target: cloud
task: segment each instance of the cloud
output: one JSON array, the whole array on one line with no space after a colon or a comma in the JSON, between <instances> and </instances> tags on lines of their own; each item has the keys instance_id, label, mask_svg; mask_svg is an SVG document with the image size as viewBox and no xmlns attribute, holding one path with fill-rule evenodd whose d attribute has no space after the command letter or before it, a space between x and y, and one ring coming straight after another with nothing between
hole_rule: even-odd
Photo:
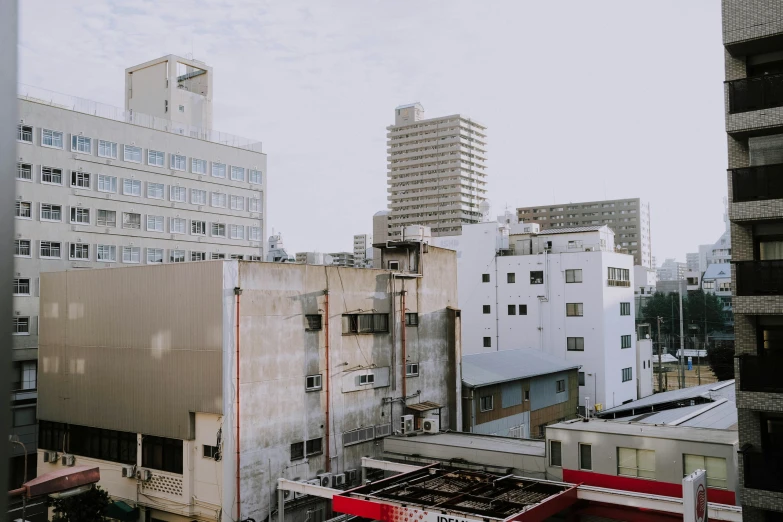
<instances>
[{"instance_id":1,"label":"cloud","mask_svg":"<svg viewBox=\"0 0 783 522\"><path fill-rule=\"evenodd\" d=\"M720 8L717 3L649 2L582 2L366 1L354 0L307 2L118 0L92 3L27 0L21 2L20 77L25 83L122 106L125 68L166 54L194 55L214 67L216 129L261 140L268 155L268 227L283 232L290 250L349 251L353 234L371 232L373 213L386 207L386 126L392 122L395 105L422 101L429 116L461 113L487 124L489 189L496 214L509 207L612 197L644 197L652 203L653 252L658 258L679 257L721 234L721 197L726 194ZM698 232L681 234L684 223L698 223Z\"/></svg>"}]
</instances>

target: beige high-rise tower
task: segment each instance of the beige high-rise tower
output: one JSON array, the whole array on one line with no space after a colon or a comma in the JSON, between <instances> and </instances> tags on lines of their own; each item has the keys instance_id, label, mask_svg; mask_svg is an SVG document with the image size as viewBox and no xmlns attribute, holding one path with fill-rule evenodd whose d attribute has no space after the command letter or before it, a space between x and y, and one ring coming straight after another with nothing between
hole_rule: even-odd
<instances>
[{"instance_id":1,"label":"beige high-rise tower","mask_svg":"<svg viewBox=\"0 0 783 522\"><path fill-rule=\"evenodd\" d=\"M428 119L423 118L424 109L419 102L395 108L395 124L387 127L388 160L387 187L390 213L388 222L390 239L399 237L403 226L422 225L431 227L433 236L459 235L463 224L477 223L481 221L480 203L486 199L486 127L460 114Z\"/></svg>"}]
</instances>

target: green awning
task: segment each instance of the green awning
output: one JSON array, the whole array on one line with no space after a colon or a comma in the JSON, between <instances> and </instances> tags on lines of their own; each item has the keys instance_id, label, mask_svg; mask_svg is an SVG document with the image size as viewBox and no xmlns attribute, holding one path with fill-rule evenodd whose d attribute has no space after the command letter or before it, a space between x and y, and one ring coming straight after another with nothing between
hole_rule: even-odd
<instances>
[{"instance_id":1,"label":"green awning","mask_svg":"<svg viewBox=\"0 0 783 522\"><path fill-rule=\"evenodd\" d=\"M138 520L139 512L138 508L134 508L122 501L115 501L108 505L104 513L105 516L111 519L118 520L124 522L134 522Z\"/></svg>"}]
</instances>

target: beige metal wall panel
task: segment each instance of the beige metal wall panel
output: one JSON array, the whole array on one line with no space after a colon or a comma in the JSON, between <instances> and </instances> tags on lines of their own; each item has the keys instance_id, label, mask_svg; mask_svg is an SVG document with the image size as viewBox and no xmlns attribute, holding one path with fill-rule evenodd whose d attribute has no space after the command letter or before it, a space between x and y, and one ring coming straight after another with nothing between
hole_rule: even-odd
<instances>
[{"instance_id":1,"label":"beige metal wall panel","mask_svg":"<svg viewBox=\"0 0 783 522\"><path fill-rule=\"evenodd\" d=\"M41 300L39 402L39 419L191 440L194 435L190 412L222 413L222 262L204 262L132 268L46 273L41 275Z\"/></svg>"}]
</instances>

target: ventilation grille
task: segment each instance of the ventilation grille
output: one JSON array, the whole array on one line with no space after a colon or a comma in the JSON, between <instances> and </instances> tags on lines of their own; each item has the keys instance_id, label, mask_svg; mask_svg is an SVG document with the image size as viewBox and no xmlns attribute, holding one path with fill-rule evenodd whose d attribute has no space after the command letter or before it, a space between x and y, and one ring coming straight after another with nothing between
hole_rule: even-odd
<instances>
[{"instance_id":1,"label":"ventilation grille","mask_svg":"<svg viewBox=\"0 0 783 522\"><path fill-rule=\"evenodd\" d=\"M147 482L143 483L143 489L149 491L153 491L166 494L178 496L182 496L183 492L183 479L176 477L153 474L152 478Z\"/></svg>"}]
</instances>

